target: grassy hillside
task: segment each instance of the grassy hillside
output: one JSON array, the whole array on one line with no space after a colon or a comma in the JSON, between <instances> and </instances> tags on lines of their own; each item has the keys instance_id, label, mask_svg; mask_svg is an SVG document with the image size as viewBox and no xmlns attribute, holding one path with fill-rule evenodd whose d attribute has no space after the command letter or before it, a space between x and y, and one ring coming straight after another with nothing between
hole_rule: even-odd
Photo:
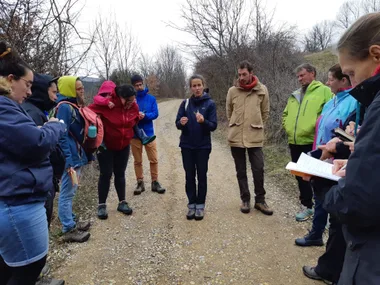
<instances>
[{"instance_id":1,"label":"grassy hillside","mask_svg":"<svg viewBox=\"0 0 380 285\"><path fill-rule=\"evenodd\" d=\"M335 54L330 50L326 50L324 51L305 55L304 57L306 61L307 62L315 66L316 67L318 72L321 77L325 78L327 72L330 67L337 63L338 63L338 58L336 54Z\"/></svg>"}]
</instances>

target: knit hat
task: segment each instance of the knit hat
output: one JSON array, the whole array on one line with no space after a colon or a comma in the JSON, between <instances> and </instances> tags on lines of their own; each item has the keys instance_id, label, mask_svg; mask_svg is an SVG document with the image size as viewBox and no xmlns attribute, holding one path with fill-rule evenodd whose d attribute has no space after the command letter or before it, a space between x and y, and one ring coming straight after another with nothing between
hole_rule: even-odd
<instances>
[{"instance_id":1,"label":"knit hat","mask_svg":"<svg viewBox=\"0 0 380 285\"><path fill-rule=\"evenodd\" d=\"M139 82L143 82L143 79L140 75L136 74L137 75L133 75L131 78L131 84L134 85Z\"/></svg>"}]
</instances>

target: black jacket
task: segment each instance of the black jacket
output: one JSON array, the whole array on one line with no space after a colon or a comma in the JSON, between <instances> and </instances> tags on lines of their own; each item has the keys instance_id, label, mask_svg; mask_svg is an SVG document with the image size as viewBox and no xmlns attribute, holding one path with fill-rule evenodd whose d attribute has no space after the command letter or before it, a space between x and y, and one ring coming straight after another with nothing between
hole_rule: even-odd
<instances>
[{"instance_id":1,"label":"black jacket","mask_svg":"<svg viewBox=\"0 0 380 285\"><path fill-rule=\"evenodd\" d=\"M380 248L379 244L380 238L380 171L380 75L376 75L360 84L349 93L367 108L366 116L355 142L355 151L350 155L346 170L346 177L339 180L337 186L332 187L325 197L324 207L330 213L338 218L343 225L344 233L348 248L343 269L339 283L344 285L357 284L374 285L380 284Z\"/></svg>"},{"instance_id":2,"label":"black jacket","mask_svg":"<svg viewBox=\"0 0 380 285\"><path fill-rule=\"evenodd\" d=\"M52 79L53 78L47 75L35 74L32 89L32 95L22 104L22 108L26 111L36 124L38 126L43 126L48 120L47 114L50 110L56 106L56 103L50 100L48 93L49 84ZM57 143L55 150L51 152L50 157L50 161L52 165L54 174L54 178L59 180L63 173L65 165L65 159L62 150Z\"/></svg>"}]
</instances>

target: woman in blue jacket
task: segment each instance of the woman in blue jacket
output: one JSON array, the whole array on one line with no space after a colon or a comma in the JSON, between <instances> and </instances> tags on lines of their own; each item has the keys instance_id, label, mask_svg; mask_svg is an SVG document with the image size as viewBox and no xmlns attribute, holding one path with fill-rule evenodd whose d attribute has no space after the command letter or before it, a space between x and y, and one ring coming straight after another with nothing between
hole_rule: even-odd
<instances>
[{"instance_id":1,"label":"woman in blue jacket","mask_svg":"<svg viewBox=\"0 0 380 285\"><path fill-rule=\"evenodd\" d=\"M33 72L3 41L0 45L0 162L0 223L1 227L0 234L0 284L25 285L34 285L46 261L49 241L48 234L48 227L44 205L48 192L53 186L53 171L49 159L50 152L55 149L59 139L65 131L65 125L54 118L39 128L22 108L20 104L31 94L31 88L33 80Z\"/></svg>"},{"instance_id":2,"label":"woman in blue jacket","mask_svg":"<svg viewBox=\"0 0 380 285\"><path fill-rule=\"evenodd\" d=\"M189 99L183 101L178 111L176 119L176 126L181 131L180 144L182 155L183 164L186 174L186 192L188 199L188 208L187 219L191 219L202 220L204 216L204 212L207 189L207 180L208 162L211 151L211 132L217 128L217 123L216 106L214 102L210 97L205 88L205 81L203 77L199 75L194 75L190 78L189 83L192 95ZM196 188L196 174L198 182L198 192Z\"/></svg>"}]
</instances>

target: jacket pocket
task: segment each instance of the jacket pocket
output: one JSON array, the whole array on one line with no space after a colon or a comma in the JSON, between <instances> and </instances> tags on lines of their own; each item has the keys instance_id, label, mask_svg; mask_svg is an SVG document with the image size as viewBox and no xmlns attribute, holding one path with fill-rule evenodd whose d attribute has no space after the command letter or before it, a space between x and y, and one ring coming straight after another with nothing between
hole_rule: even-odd
<instances>
[{"instance_id":1,"label":"jacket pocket","mask_svg":"<svg viewBox=\"0 0 380 285\"><path fill-rule=\"evenodd\" d=\"M247 143L259 143L263 142L264 138L264 128L262 124L250 124L250 130Z\"/></svg>"},{"instance_id":2,"label":"jacket pocket","mask_svg":"<svg viewBox=\"0 0 380 285\"><path fill-rule=\"evenodd\" d=\"M14 194L29 194L33 193L36 186L37 182L36 178L33 173L30 169L26 168L18 171L11 175L11 185L13 188Z\"/></svg>"}]
</instances>

